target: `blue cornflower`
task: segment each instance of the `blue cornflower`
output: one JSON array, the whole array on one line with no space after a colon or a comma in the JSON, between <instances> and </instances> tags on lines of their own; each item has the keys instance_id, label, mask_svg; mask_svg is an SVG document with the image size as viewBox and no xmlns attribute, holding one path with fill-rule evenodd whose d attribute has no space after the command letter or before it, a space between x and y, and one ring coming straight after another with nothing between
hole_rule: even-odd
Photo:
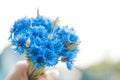
<instances>
[{"instance_id":1,"label":"blue cornflower","mask_svg":"<svg viewBox=\"0 0 120 80\"><path fill-rule=\"evenodd\" d=\"M45 64L45 59L44 55L45 51L42 47L39 47L33 44L32 44L28 50L28 56L29 56L31 60L34 65L35 68L38 69L44 66Z\"/></svg>"},{"instance_id":2,"label":"blue cornflower","mask_svg":"<svg viewBox=\"0 0 120 80\"><path fill-rule=\"evenodd\" d=\"M31 56L35 57L33 56L38 56L39 54L38 55L39 51L39 48L33 44L29 47L31 48L28 48L28 52L29 56L33 57Z\"/></svg>"},{"instance_id":3,"label":"blue cornflower","mask_svg":"<svg viewBox=\"0 0 120 80\"><path fill-rule=\"evenodd\" d=\"M60 28L62 29L58 29L57 34L60 38L60 40L61 38L63 42L64 41L69 40L66 38L68 38L67 34L69 33L65 31L67 30L64 28Z\"/></svg>"},{"instance_id":4,"label":"blue cornflower","mask_svg":"<svg viewBox=\"0 0 120 80\"><path fill-rule=\"evenodd\" d=\"M72 33L66 26L60 29L58 29L57 33L56 33L59 37L61 40L61 41L65 42L63 43L69 42L69 44L74 43L78 40L77 39L74 34L72 36ZM72 39L73 38L75 39Z\"/></svg>"},{"instance_id":5,"label":"blue cornflower","mask_svg":"<svg viewBox=\"0 0 120 80\"><path fill-rule=\"evenodd\" d=\"M23 29L27 29L30 25L30 19L26 17L23 18L18 20L14 23L13 28L11 28L11 33L16 32L17 32Z\"/></svg>"},{"instance_id":6,"label":"blue cornflower","mask_svg":"<svg viewBox=\"0 0 120 80\"><path fill-rule=\"evenodd\" d=\"M19 35L17 36L16 37L16 38L11 40L12 45L14 46L14 50L19 54L23 54L26 48L25 44L26 46L27 37L23 35Z\"/></svg>"},{"instance_id":7,"label":"blue cornflower","mask_svg":"<svg viewBox=\"0 0 120 80\"><path fill-rule=\"evenodd\" d=\"M36 27L37 26L33 27L30 29L32 33L32 36L35 37L36 37L36 36L41 38L42 39L46 38L48 35L48 33L46 29L42 26L38 26Z\"/></svg>"},{"instance_id":8,"label":"blue cornflower","mask_svg":"<svg viewBox=\"0 0 120 80\"><path fill-rule=\"evenodd\" d=\"M37 46L44 46L46 44L45 41L44 41L39 37L32 37L34 36L31 37L32 43L30 44L33 44ZM44 42L44 43L43 44L43 42Z\"/></svg>"},{"instance_id":9,"label":"blue cornflower","mask_svg":"<svg viewBox=\"0 0 120 80\"><path fill-rule=\"evenodd\" d=\"M61 29L58 29L57 35L58 34L60 38L61 36L62 41L65 41L66 43L66 41L70 43L74 43L77 42L78 38L75 34L74 30L72 28L70 29L69 30L67 26L65 26Z\"/></svg>"},{"instance_id":10,"label":"blue cornflower","mask_svg":"<svg viewBox=\"0 0 120 80\"><path fill-rule=\"evenodd\" d=\"M49 49L46 49L46 51L44 55L45 55L45 64L48 66L53 66L57 64L58 62L58 58L59 56L53 51Z\"/></svg>"},{"instance_id":11,"label":"blue cornflower","mask_svg":"<svg viewBox=\"0 0 120 80\"><path fill-rule=\"evenodd\" d=\"M35 60L32 60L32 61L34 65L34 66L37 70L45 66L45 60L43 56L44 55L38 55Z\"/></svg>"},{"instance_id":12,"label":"blue cornflower","mask_svg":"<svg viewBox=\"0 0 120 80\"><path fill-rule=\"evenodd\" d=\"M38 18L33 18L32 20L32 24L33 28L35 26L40 26L40 25L45 27L48 32L50 32L53 22L53 21L45 17L41 16Z\"/></svg>"},{"instance_id":13,"label":"blue cornflower","mask_svg":"<svg viewBox=\"0 0 120 80\"><path fill-rule=\"evenodd\" d=\"M10 30L11 33L9 39L10 39L14 37L15 37L20 34L27 33L26 30L27 32L29 25L30 27L31 20L29 18L25 17L21 19L20 19L15 22L13 26Z\"/></svg>"},{"instance_id":14,"label":"blue cornflower","mask_svg":"<svg viewBox=\"0 0 120 80\"><path fill-rule=\"evenodd\" d=\"M73 66L72 66L74 59L77 55L78 49L76 47L75 49L67 51L65 51L62 53L61 54L61 60L62 62L66 62L67 67L70 71L71 70Z\"/></svg>"},{"instance_id":15,"label":"blue cornflower","mask_svg":"<svg viewBox=\"0 0 120 80\"><path fill-rule=\"evenodd\" d=\"M53 45L53 49L51 50L55 51L56 54L60 55L60 54L65 48L63 44L64 44L62 40L61 42L61 39L57 38L55 38L51 41L51 45Z\"/></svg>"}]
</instances>

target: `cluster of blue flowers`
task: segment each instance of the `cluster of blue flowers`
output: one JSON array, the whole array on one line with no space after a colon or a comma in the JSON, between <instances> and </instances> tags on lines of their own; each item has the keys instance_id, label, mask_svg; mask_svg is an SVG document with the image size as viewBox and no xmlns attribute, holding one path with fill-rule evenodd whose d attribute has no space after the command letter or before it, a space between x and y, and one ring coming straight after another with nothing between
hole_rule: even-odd
<instances>
[{"instance_id":1,"label":"cluster of blue flowers","mask_svg":"<svg viewBox=\"0 0 120 80\"><path fill-rule=\"evenodd\" d=\"M12 44L13 48L17 54L24 54L26 50L27 51L27 55L31 60L34 65L34 66L36 69L40 69L41 67L48 66L52 66L56 65L59 61L67 63L66 64L68 69L71 70L73 67L74 58L75 58L78 52L78 48L79 40L78 36L75 35L75 32L73 28L69 29L68 28L67 26L59 27L61 26L57 25L58 19L54 20L56 21L50 19L43 16L41 16L37 18L29 18L25 17L16 21L13 26L10 30L10 34L11 32L9 39L11 42L11 46Z\"/></svg>"}]
</instances>

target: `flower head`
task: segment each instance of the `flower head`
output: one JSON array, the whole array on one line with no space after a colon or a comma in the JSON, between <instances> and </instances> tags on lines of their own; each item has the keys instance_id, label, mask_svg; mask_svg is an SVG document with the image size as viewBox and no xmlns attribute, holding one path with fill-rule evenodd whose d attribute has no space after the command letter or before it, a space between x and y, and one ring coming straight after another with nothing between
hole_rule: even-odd
<instances>
[{"instance_id":1,"label":"flower head","mask_svg":"<svg viewBox=\"0 0 120 80\"><path fill-rule=\"evenodd\" d=\"M59 56L53 51L49 49L46 49L46 51L44 55L46 60L45 59L45 64L48 66L53 66L57 64L58 62L58 58Z\"/></svg>"}]
</instances>

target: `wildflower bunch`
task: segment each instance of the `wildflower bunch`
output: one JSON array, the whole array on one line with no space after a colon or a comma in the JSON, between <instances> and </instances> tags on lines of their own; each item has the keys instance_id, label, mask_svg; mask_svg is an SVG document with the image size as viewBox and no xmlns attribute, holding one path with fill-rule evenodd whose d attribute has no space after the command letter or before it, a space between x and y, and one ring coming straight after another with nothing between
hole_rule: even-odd
<instances>
[{"instance_id":1,"label":"wildflower bunch","mask_svg":"<svg viewBox=\"0 0 120 80\"><path fill-rule=\"evenodd\" d=\"M80 44L79 38L78 37L75 33L74 29L72 28L69 29L67 26L59 26L58 21L59 23L58 17L54 20L52 20L48 18L43 16L39 16L39 12L37 10L37 17L35 18L31 18L25 17L21 19L18 19L11 28L10 31L10 35L9 39L11 42L12 47L17 54L24 54L28 63L29 63L28 72L28 78L29 80L36 79L42 75L43 75L45 71L45 67L55 66L59 61L67 63L66 64L68 69L71 70L73 67L74 58L75 58L78 52L79 51L77 46Z\"/></svg>"}]
</instances>

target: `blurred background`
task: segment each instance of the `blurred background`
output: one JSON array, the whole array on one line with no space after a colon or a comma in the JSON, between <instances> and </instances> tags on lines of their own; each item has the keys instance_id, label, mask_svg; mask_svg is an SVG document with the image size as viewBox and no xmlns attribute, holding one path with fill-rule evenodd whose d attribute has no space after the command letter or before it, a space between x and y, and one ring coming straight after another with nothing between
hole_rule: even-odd
<instances>
[{"instance_id":1,"label":"blurred background","mask_svg":"<svg viewBox=\"0 0 120 80\"><path fill-rule=\"evenodd\" d=\"M10 48L10 43L8 39L9 35L9 30L12 26L15 20L22 18L25 16L30 17L36 17L36 11L39 7L40 11L40 15L41 15L54 19L58 16L60 21L60 25L67 25L70 27L74 27L76 31L76 32L79 36L82 43L80 45L80 51L76 59L75 65L75 69L71 71L68 71L65 66L65 65L61 63L56 66L55 68L59 70L60 74L59 79L57 80L120 80L120 4L119 6L120 2L119 0L0 0L0 42L1 40L0 47L0 80L4 80L9 71L16 62L20 60L24 60L23 56L16 55Z\"/></svg>"}]
</instances>

